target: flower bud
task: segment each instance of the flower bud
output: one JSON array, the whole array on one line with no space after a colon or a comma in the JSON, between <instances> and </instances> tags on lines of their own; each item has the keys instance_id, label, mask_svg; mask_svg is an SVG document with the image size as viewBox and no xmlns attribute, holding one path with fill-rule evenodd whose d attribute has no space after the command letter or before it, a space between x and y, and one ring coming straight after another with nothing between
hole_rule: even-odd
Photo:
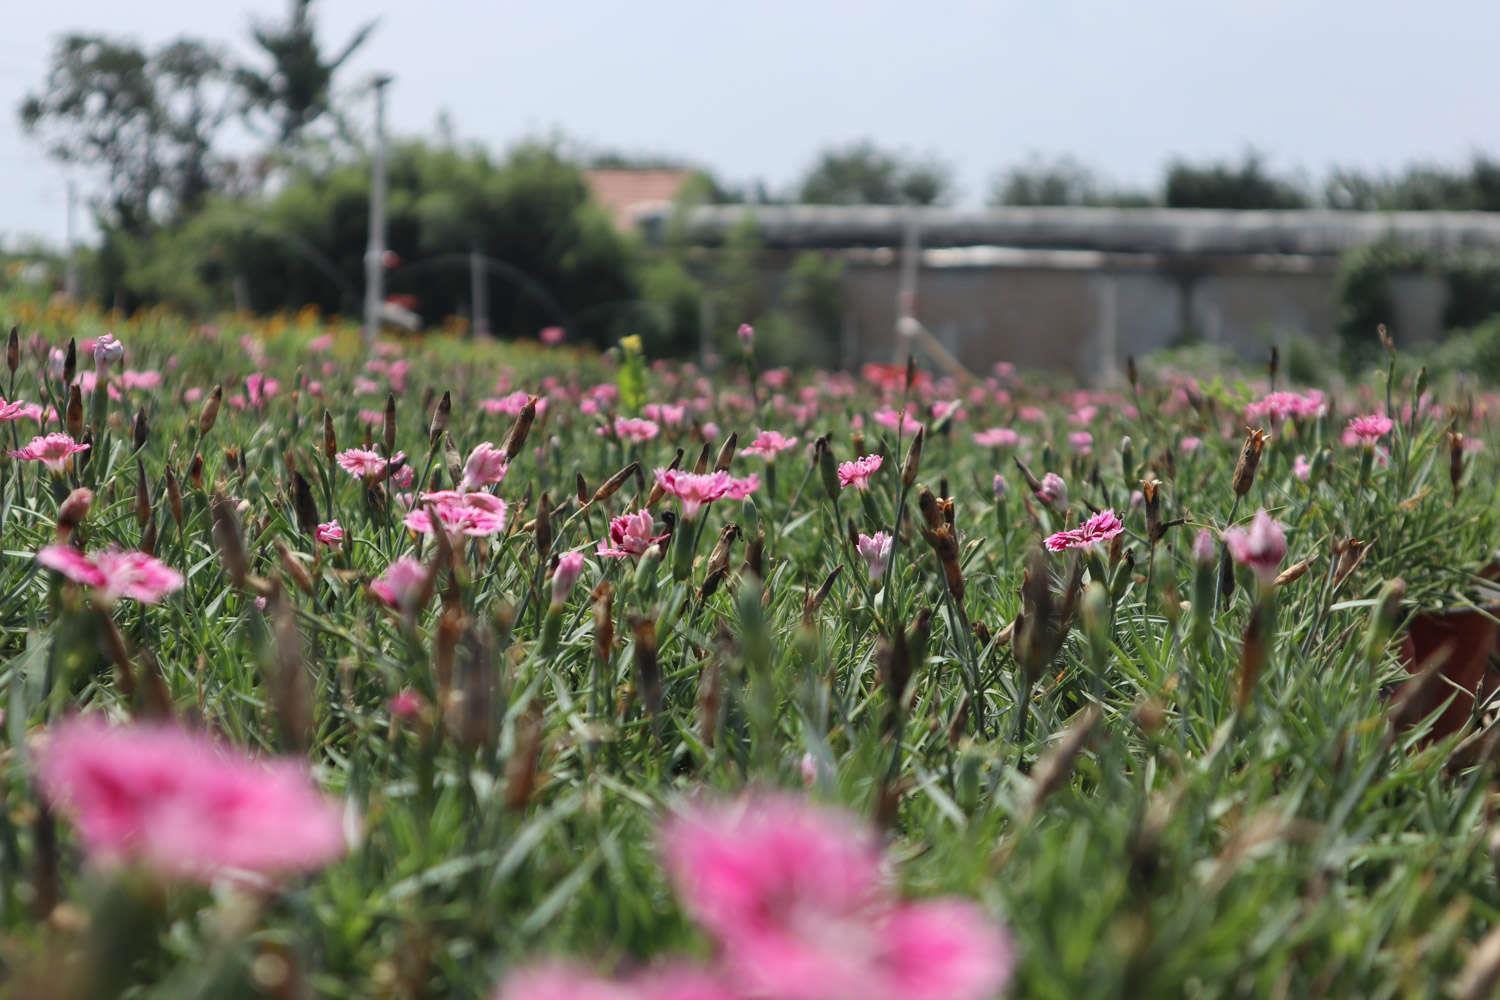
<instances>
[{"instance_id":1,"label":"flower bud","mask_svg":"<svg viewBox=\"0 0 1500 1000\"><path fill-rule=\"evenodd\" d=\"M562 605L579 578L585 565L585 560L581 552L571 551L559 556L553 572L551 587L551 597L553 605Z\"/></svg>"}]
</instances>

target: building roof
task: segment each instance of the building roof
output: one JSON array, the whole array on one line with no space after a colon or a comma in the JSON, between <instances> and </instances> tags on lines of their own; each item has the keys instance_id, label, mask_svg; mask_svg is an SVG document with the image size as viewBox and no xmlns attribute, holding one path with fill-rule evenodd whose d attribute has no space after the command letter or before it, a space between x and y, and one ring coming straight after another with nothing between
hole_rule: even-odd
<instances>
[{"instance_id":1,"label":"building roof","mask_svg":"<svg viewBox=\"0 0 1500 1000\"><path fill-rule=\"evenodd\" d=\"M716 244L748 214L754 217L764 245L777 249L899 247L905 241L909 227L915 225L923 248L979 246L1201 256L1249 254L1335 256L1351 248L1384 241L1433 250L1483 249L1500 251L1500 213L1466 212L1352 212L1321 210L1267 211L1144 208L1018 207L979 210L893 206L719 205L685 209L686 235L692 242ZM664 206L636 217L647 234L660 234L673 209Z\"/></svg>"},{"instance_id":2,"label":"building roof","mask_svg":"<svg viewBox=\"0 0 1500 1000\"><path fill-rule=\"evenodd\" d=\"M642 212L667 212L692 172L680 169L591 169L584 172L585 179L595 200L609 211L617 227L624 229L633 228Z\"/></svg>"}]
</instances>

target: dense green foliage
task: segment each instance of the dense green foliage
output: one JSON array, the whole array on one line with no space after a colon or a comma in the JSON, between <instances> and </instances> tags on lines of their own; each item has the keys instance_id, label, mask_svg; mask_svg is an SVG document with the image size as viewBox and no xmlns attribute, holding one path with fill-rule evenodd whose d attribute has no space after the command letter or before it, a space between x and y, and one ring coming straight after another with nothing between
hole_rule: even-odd
<instances>
[{"instance_id":1,"label":"dense green foliage","mask_svg":"<svg viewBox=\"0 0 1500 1000\"><path fill-rule=\"evenodd\" d=\"M158 314L116 325L130 370L161 370L163 384L89 411L93 451L59 482L32 464L0 459L0 691L8 714L0 742L0 973L20 996L44 981L59 996L78 967L108 961L113 989L153 996L481 997L512 963L563 953L608 966L706 947L667 892L652 840L662 806L696 790L766 785L808 789L884 824L910 895L970 895L1010 925L1021 955L1014 995L1028 997L1433 996L1448 988L1500 914L1500 888L1489 856L1493 739L1453 749L1482 725L1433 743L1391 721L1402 621L1415 609L1468 603L1497 536L1495 397L1468 404L1439 383L1428 388L1440 408L1401 418L1417 375L1402 357L1339 394L1350 413L1392 408L1388 463L1338 441L1344 413L1276 428L1243 501L1231 489L1248 404L1266 385L1226 374L1197 383L1146 365L1137 390L1080 395L1028 375L961 386L924 379L911 394L924 404L962 397L965 413L931 422L907 489L900 474L912 442L871 418L908 395L901 374L872 372L886 388L827 374L745 376L753 362L699 385L692 370L432 338L363 365L354 332L304 321L203 331ZM84 863L69 825L37 812L27 754L50 722L84 708L121 718L167 712L254 750L305 755L324 786L357 807L363 828L346 861L263 894L161 888ZM426 485L450 485L452 464L482 440L502 442L512 421L478 404L517 388L549 399L499 489L512 511L502 538L459 545L454 562L402 527L398 489L354 481L323 452L325 410L341 449L390 436ZM802 438L773 465L741 452L730 467L763 483L747 502L715 502L698 524L680 521L667 557L618 562L593 555L610 516L650 503L650 470L765 426ZM94 489L94 508L79 531L86 549L149 547L188 578L185 589L157 606L117 605L134 697L100 636L104 613L32 560L53 538L58 499L77 483ZM1245 649L1256 585L1244 569L1227 598L1203 600L1192 537L1243 521L1260 507L1287 526L1286 568L1308 562L1305 574L1276 587L1260 665ZM20 369L2 374L8 399L56 400L62 388L44 369L46 347L101 334L104 320L9 299L0 308L22 323ZM1075 573L1090 585L1077 615L1031 610L1062 631L1039 670L1016 622L1025 565L1061 599ZM433 603L406 617L380 606L366 587L395 557L415 553L440 571ZM1115 548L1040 556L1040 538L1087 515L1086 506L1117 509L1127 524ZM870 491L831 491L801 449L825 433L836 458L884 454ZM690 417L639 445L595 433L613 411L680 400ZM582 584L565 600L555 649L543 641L549 558L575 548L589 557ZM254 372L281 382L262 405L225 406L206 434L184 393L221 384L234 396ZM922 487L952 504L961 592L945 582ZM309 480L316 518L338 517L348 537L339 551L322 549L301 528L293 472ZM900 525L890 573L872 581L845 536ZM1032 498L1011 457L1066 478L1073 506L1061 513ZM249 571L240 577L210 507L215 490L233 500ZM1407 585L1393 640L1378 626L1377 595L1396 576ZM1449 484L1449 427L1483 442ZM599 504L580 505L608 476L635 459L644 470ZM999 424L1023 433L1015 452L974 445L972 433ZM1130 494L1159 478L1159 541ZM728 521L741 528L717 582L707 553ZM622 409L585 412L595 383L619 380ZM427 708L403 721L388 706L399 691L419 692ZM446 390L453 400L445 431L429 438L435 402ZM1352 567L1331 554L1353 537L1367 544ZM614 590L601 619L588 590L604 580ZM395 424L363 422L391 393ZM911 671L904 697L890 698L894 663ZM1088 735L1059 759L1058 732ZM326 331L338 336L326 354L308 349ZM550 538L531 523L550 509ZM1090 430L1092 454L1069 438ZM407 360L398 389L388 367Z\"/></svg>"}]
</instances>

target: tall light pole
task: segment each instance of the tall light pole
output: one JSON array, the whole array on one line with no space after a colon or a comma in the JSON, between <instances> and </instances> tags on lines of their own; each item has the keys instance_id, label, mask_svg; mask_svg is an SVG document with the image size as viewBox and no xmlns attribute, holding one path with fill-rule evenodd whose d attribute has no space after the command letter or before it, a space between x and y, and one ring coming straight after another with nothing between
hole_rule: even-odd
<instances>
[{"instance_id":1,"label":"tall light pole","mask_svg":"<svg viewBox=\"0 0 1500 1000\"><path fill-rule=\"evenodd\" d=\"M363 336L366 350L371 349L378 333L384 293L383 276L386 234L385 204L386 182L385 89L394 79L388 74L376 75L372 83L375 99L375 130L373 146L368 242L364 260L366 281L363 322Z\"/></svg>"}]
</instances>

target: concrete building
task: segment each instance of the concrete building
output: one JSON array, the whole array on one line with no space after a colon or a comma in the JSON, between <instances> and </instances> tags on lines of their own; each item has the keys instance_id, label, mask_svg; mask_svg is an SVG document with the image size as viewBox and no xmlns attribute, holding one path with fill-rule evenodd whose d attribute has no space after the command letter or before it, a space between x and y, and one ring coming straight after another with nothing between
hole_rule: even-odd
<instances>
[{"instance_id":1,"label":"concrete building","mask_svg":"<svg viewBox=\"0 0 1500 1000\"><path fill-rule=\"evenodd\" d=\"M1336 320L1336 276L1342 254L1359 246L1385 241L1436 251L1500 251L1500 214L1073 208L1008 208L977 210L872 206L730 205L681 209L687 240L711 252L749 212L765 247L769 284L799 251L838 252L844 258L845 364L899 360L911 346L897 330L922 330L971 371L984 371L998 360L1062 370L1093 379L1109 377L1127 357L1194 338L1226 346L1247 357L1261 357L1269 345L1299 336L1332 343ZM1396 279L1390 328L1406 343L1438 337L1447 289L1439 278L1415 274ZM633 216L648 239L661 238L674 210L654 207Z\"/></svg>"}]
</instances>

